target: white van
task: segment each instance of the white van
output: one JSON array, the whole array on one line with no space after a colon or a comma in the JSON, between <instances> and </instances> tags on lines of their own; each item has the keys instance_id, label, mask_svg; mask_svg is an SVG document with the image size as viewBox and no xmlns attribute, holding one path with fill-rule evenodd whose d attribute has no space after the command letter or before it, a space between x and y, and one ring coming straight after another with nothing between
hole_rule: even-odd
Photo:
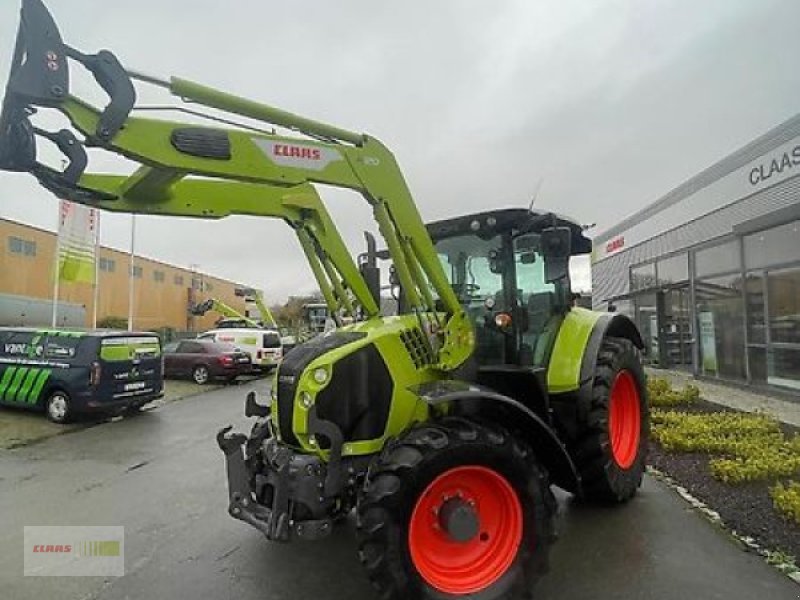
<instances>
[{"instance_id":1,"label":"white van","mask_svg":"<svg viewBox=\"0 0 800 600\"><path fill-rule=\"evenodd\" d=\"M255 369L267 372L278 366L283 358L283 350L280 333L276 330L268 329L244 328L223 328L208 331L198 336L199 339L212 339L217 342L232 344L239 349L250 354L253 365Z\"/></svg>"}]
</instances>

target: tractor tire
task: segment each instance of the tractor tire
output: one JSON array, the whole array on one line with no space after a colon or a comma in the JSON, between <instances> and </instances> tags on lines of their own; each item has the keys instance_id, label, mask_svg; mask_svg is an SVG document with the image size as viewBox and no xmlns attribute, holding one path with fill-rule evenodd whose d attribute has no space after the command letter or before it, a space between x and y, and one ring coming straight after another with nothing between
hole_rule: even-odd
<instances>
[{"instance_id":1,"label":"tractor tire","mask_svg":"<svg viewBox=\"0 0 800 600\"><path fill-rule=\"evenodd\" d=\"M603 341L598 355L587 418L577 435L572 450L573 459L581 477L584 497L587 501L606 504L626 502L636 494L641 484L645 468L649 439L649 414L646 379L639 351L629 339L608 337Z\"/></svg>"},{"instance_id":2,"label":"tractor tire","mask_svg":"<svg viewBox=\"0 0 800 600\"><path fill-rule=\"evenodd\" d=\"M371 466L357 504L357 534L360 559L382 600L421 599L447 600L466 597L484 600L509 600L529 593L537 577L546 570L549 548L554 539L555 501L545 471L539 466L526 442L497 426L454 417L419 425L389 444Z\"/></svg>"}]
</instances>

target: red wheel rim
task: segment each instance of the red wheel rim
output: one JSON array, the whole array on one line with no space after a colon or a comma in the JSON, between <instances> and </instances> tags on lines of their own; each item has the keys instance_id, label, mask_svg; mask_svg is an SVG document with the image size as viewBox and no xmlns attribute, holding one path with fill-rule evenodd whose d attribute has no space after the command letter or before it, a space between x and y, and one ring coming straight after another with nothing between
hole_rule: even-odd
<instances>
[{"instance_id":1,"label":"red wheel rim","mask_svg":"<svg viewBox=\"0 0 800 600\"><path fill-rule=\"evenodd\" d=\"M624 469L631 467L637 458L640 440L641 414L639 393L635 378L629 371L624 370L617 373L611 388L608 426L613 458L618 466Z\"/></svg>"},{"instance_id":2,"label":"red wheel rim","mask_svg":"<svg viewBox=\"0 0 800 600\"><path fill-rule=\"evenodd\" d=\"M467 594L481 591L493 584L506 572L513 562L521 543L523 531L523 513L520 501L511 485L503 476L489 468L478 466L461 466L446 471L429 484L418 500L411 516L409 531L409 547L413 564L425 582L441 592L453 594ZM443 503L456 498L470 506L478 520L478 534L466 541L456 541L443 529L439 516Z\"/></svg>"}]
</instances>

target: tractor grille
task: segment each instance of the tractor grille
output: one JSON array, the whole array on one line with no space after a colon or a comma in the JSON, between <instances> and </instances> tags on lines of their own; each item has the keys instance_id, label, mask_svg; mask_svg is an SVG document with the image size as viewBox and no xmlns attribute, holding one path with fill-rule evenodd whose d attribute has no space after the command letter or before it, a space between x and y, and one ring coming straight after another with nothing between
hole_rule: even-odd
<instances>
[{"instance_id":1,"label":"tractor grille","mask_svg":"<svg viewBox=\"0 0 800 600\"><path fill-rule=\"evenodd\" d=\"M374 344L369 344L352 352L334 364L331 382L317 395L316 402L319 417L337 425L342 432L345 442L374 439L383 435L389 415L394 388L394 384L386 363Z\"/></svg>"},{"instance_id":2,"label":"tractor grille","mask_svg":"<svg viewBox=\"0 0 800 600\"><path fill-rule=\"evenodd\" d=\"M298 382L303 372L312 361L330 351L363 338L367 334L352 332L335 332L324 336L318 336L309 341L294 348L284 357L279 369L277 379L278 384L277 391L278 426L281 439L286 443L295 445L299 443L292 429L294 405Z\"/></svg>"},{"instance_id":3,"label":"tractor grille","mask_svg":"<svg viewBox=\"0 0 800 600\"><path fill-rule=\"evenodd\" d=\"M429 347L424 338L423 334L419 328L415 328L405 331L400 334L401 340L404 344L409 355L412 359L416 368L419 369L426 367L434 362L432 354Z\"/></svg>"}]
</instances>

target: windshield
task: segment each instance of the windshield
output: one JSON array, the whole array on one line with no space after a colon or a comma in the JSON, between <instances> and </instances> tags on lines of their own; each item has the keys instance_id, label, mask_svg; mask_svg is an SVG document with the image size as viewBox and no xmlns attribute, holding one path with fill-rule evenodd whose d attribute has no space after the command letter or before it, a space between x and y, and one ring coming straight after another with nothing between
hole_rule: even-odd
<instances>
[{"instance_id":1,"label":"windshield","mask_svg":"<svg viewBox=\"0 0 800 600\"><path fill-rule=\"evenodd\" d=\"M481 239L476 236L469 235L441 240L436 245L439 257L447 276L461 303L467 308L474 305L480 306L488 299L495 299L502 295L503 286L501 273L492 271L492 260L489 255L494 255L500 251L500 238L496 237L486 240Z\"/></svg>"}]
</instances>

